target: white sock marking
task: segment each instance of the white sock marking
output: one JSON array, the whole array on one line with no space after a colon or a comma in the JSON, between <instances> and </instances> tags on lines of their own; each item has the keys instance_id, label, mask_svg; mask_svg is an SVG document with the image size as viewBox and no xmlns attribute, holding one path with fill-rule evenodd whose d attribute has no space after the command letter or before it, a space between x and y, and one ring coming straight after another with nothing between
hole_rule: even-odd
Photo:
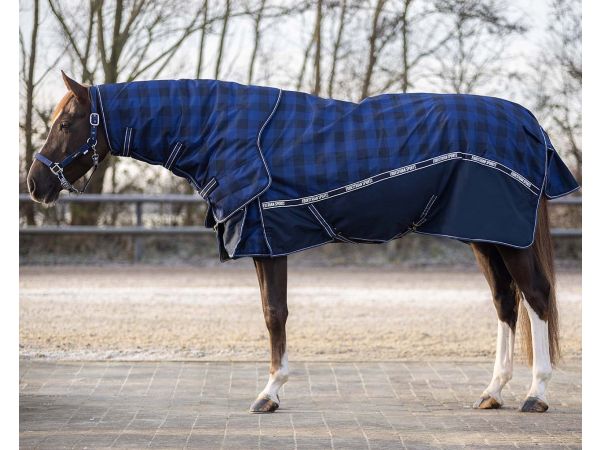
<instances>
[{"instance_id":1,"label":"white sock marking","mask_svg":"<svg viewBox=\"0 0 600 450\"><path fill-rule=\"evenodd\" d=\"M287 381L289 376L289 372L288 359L287 351L285 351L281 359L281 363L279 369L272 374L270 374L269 379L265 387L259 396L265 396L275 402L279 404L278 394L279 390Z\"/></svg>"},{"instance_id":2,"label":"white sock marking","mask_svg":"<svg viewBox=\"0 0 600 450\"><path fill-rule=\"evenodd\" d=\"M552 374L552 367L550 358L548 322L541 319L526 301L524 305L527 310L531 325L531 332L533 343L533 357L532 380L532 384L527 397L535 397L546 402L545 393L548 382Z\"/></svg>"},{"instance_id":3,"label":"white sock marking","mask_svg":"<svg viewBox=\"0 0 600 450\"><path fill-rule=\"evenodd\" d=\"M498 329L496 349L496 354L494 368L492 379L490 383L483 393L484 396L489 395L497 400L501 405L503 402L501 392L506 383L512 378L513 368L513 361L515 334L506 322L498 320Z\"/></svg>"}]
</instances>

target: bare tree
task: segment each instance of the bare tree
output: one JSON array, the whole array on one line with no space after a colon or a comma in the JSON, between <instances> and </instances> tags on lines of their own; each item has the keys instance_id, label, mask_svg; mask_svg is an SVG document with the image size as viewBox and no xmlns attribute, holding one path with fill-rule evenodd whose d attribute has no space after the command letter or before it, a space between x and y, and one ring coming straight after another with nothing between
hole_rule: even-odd
<instances>
[{"instance_id":1,"label":"bare tree","mask_svg":"<svg viewBox=\"0 0 600 450\"><path fill-rule=\"evenodd\" d=\"M422 61L437 52L448 37L444 34L440 35L438 27L439 22L428 23L427 20L436 15L436 11L427 3L416 0L402 0L393 4L388 4L386 0L378 0L373 12L372 23L368 40L369 44L366 68L361 90L361 98L368 96L374 88L378 93L397 86L403 92L407 92L412 85L411 74ZM387 52L388 64L379 64ZM378 80L377 86L372 86L375 74Z\"/></svg>"},{"instance_id":2,"label":"bare tree","mask_svg":"<svg viewBox=\"0 0 600 450\"><path fill-rule=\"evenodd\" d=\"M129 3L122 0L90 0L84 8L59 0L47 0L50 8L69 47L70 52L82 74L81 79L85 82L102 82L107 83L138 78L152 69L165 69L165 61L169 61L188 37L198 29L198 18L203 10L201 6L195 9L186 24L178 5L184 5L178 0L135 0ZM86 22L85 28L80 26L80 22ZM97 69L102 69L99 77Z\"/></svg>"},{"instance_id":3,"label":"bare tree","mask_svg":"<svg viewBox=\"0 0 600 450\"><path fill-rule=\"evenodd\" d=\"M582 175L582 149L581 140L582 126L581 95L582 83L581 0L553 0L549 23L547 38L540 49L539 57L532 62L532 70L534 77L532 81L531 94L536 100L535 111L541 118L545 126L557 143L557 148L574 163L575 175L581 183Z\"/></svg>"},{"instance_id":4,"label":"bare tree","mask_svg":"<svg viewBox=\"0 0 600 450\"><path fill-rule=\"evenodd\" d=\"M74 26L70 24L71 20L67 13L64 12L61 4L51 0L48 0L48 4L53 14L58 22L62 33L68 46L73 58L77 60L81 70L81 81L89 83L93 83L94 79L94 75L89 66L93 63L90 61L93 36L93 30L95 22L95 14L99 0L88 0L85 22L87 27L82 33L77 26L78 32L75 31ZM83 42L83 48L80 47L80 42ZM78 8L78 13L82 9ZM78 23L76 20L72 22Z\"/></svg>"},{"instance_id":5,"label":"bare tree","mask_svg":"<svg viewBox=\"0 0 600 450\"><path fill-rule=\"evenodd\" d=\"M436 5L439 12L449 19L449 36L442 46L442 50L435 55L440 68L436 74L443 87L448 86L451 91L457 93L471 93L483 86L489 86L492 80L509 79L517 74L507 68L507 61L514 56L507 53L508 44L511 38L522 35L527 31L527 27L523 25L520 19L513 19L508 16L511 10L506 1L490 0L437 0Z\"/></svg>"},{"instance_id":6,"label":"bare tree","mask_svg":"<svg viewBox=\"0 0 600 450\"><path fill-rule=\"evenodd\" d=\"M443 46L451 36L453 32L442 29L444 19L430 2L420 2L416 0L403 0L399 7L400 64L400 68L391 70L381 69L387 76L387 80L379 89L383 91L397 86L401 92L406 93L414 86L417 71L430 59L442 50ZM423 69L419 77L423 77Z\"/></svg>"}]
</instances>

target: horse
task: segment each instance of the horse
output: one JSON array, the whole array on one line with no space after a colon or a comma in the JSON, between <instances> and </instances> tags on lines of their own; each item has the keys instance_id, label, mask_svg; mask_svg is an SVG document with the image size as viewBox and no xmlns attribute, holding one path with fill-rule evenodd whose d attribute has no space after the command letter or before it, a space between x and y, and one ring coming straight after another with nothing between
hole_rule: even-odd
<instances>
[{"instance_id":1,"label":"horse","mask_svg":"<svg viewBox=\"0 0 600 450\"><path fill-rule=\"evenodd\" d=\"M472 248L477 262L490 288L493 302L498 317L496 354L491 381L472 406L477 409L496 409L503 405L502 390L512 377L515 337L518 327L522 333L527 360L532 369L531 385L520 408L521 412L545 412L548 408L546 393L553 368L560 356L558 317L552 245L549 226L547 201L540 188L534 203L533 236L529 244L514 245L482 239L461 239ZM80 193L73 184L115 151L115 138L108 132L106 119L120 115L125 107L116 100L112 106L106 105L111 101L92 93L92 87L75 82L63 72L62 76L68 91L55 108L49 135L28 171L27 184L31 199L49 206L56 201L61 190ZM249 409L251 413L274 413L280 406L279 390L290 377L286 342L287 298L287 254L252 254L259 285L265 322L269 333L271 354L268 381ZM176 171L173 167L177 152L184 152L180 141L166 152L162 165L187 178L206 199L217 183L215 177L205 177L202 187L190 173L191 169ZM323 198L340 198L336 192L331 191L326 195L306 197L307 206L331 239L323 242L360 242L334 229L315 208ZM502 164L473 156L469 162L457 161L453 163L485 169L487 177L505 177L511 183L528 187L517 173L502 171ZM225 207L217 205L217 212L208 224L223 235L242 233L237 226L227 227L227 219L235 216ZM277 104L258 132L257 146L262 150L260 137L281 100L281 91L274 90L266 112ZM125 127L122 143L123 156L131 156L132 133L143 134L143 130ZM371 181L358 183L354 180L341 194L371 189L380 181L372 176ZM293 211L286 202L294 200L261 202L258 196L258 213L267 213L269 207L280 206L282 211ZM553 164L546 158L541 188L556 184L546 172L551 166L562 167L558 158ZM397 238L410 231L418 232L423 220L414 220L405 232L393 234L390 238ZM220 249L226 258L234 253L226 238L221 237ZM419 171L421 166L413 164L414 168L386 172L388 179L410 170ZM446 171L454 170L445 159L438 156L434 167L446 167ZM427 216L435 199L427 194L426 214L416 214L416 218ZM156 114L142 108L137 112L148 120ZM543 129L537 140L546 142L545 151L554 149L547 143ZM555 196L577 188L577 184L568 179L570 186ZM485 228L488 223L483 216L476 228ZM156 164L156 158L138 156L143 160ZM318 110L329 108L330 103L320 103ZM206 96L216 95L212 86ZM519 211L511 210L510 214L518 217ZM276 173L269 173L269 180L276 177ZM500 228L510 228L509 224L502 223ZM563 172L562 178L567 180L569 174ZM248 102L252 98L244 96L243 101ZM117 91L123 92L123 85ZM299 233L297 239L304 239Z\"/></svg>"}]
</instances>

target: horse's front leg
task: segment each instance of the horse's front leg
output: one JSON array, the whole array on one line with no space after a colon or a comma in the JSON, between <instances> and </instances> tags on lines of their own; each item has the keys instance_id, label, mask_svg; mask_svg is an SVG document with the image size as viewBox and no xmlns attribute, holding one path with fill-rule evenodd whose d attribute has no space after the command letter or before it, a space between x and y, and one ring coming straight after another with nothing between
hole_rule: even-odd
<instances>
[{"instance_id":1,"label":"horse's front leg","mask_svg":"<svg viewBox=\"0 0 600 450\"><path fill-rule=\"evenodd\" d=\"M270 336L271 358L269 379L265 387L250 408L250 413L271 413L278 409L280 401L278 394L280 388L288 379L289 372L286 345L286 337L285 326L288 313L287 306L287 257L273 258L254 258L261 294L263 312Z\"/></svg>"}]
</instances>

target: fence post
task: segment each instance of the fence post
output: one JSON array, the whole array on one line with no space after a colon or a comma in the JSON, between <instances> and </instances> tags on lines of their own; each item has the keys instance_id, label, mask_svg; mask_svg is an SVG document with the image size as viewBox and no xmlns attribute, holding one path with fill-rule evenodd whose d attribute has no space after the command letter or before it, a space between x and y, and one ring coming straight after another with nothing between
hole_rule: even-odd
<instances>
[{"instance_id":1,"label":"fence post","mask_svg":"<svg viewBox=\"0 0 600 450\"><path fill-rule=\"evenodd\" d=\"M143 242L143 236L139 235L136 235L133 237L134 241L134 262L136 263L140 262L140 261L143 256L144 247ZM142 216L143 213L142 208L143 203L139 201L135 203L136 219L136 225L139 227L143 225Z\"/></svg>"}]
</instances>

